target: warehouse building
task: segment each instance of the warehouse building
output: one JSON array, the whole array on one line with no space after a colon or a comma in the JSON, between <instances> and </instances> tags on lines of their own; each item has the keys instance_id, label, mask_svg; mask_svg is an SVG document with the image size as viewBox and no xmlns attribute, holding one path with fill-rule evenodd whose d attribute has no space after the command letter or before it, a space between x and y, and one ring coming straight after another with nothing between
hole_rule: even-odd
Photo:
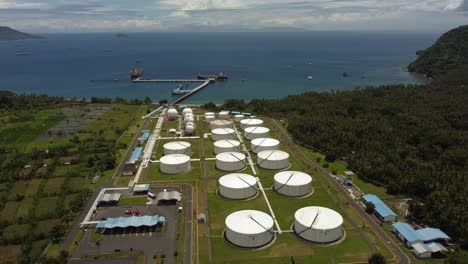
<instances>
[{"instance_id":1,"label":"warehouse building","mask_svg":"<svg viewBox=\"0 0 468 264\"><path fill-rule=\"evenodd\" d=\"M167 191L165 188L164 191L163 191L159 193L158 194L156 198L158 206L159 205L165 205L178 204L181 200L182 196L180 192L176 191Z\"/></svg>"},{"instance_id":2,"label":"warehouse building","mask_svg":"<svg viewBox=\"0 0 468 264\"><path fill-rule=\"evenodd\" d=\"M371 203L375 206L374 211L375 215L380 219L385 222L394 222L396 219L397 214L393 212L378 196L371 194L367 194L363 196L364 201Z\"/></svg>"},{"instance_id":3,"label":"warehouse building","mask_svg":"<svg viewBox=\"0 0 468 264\"><path fill-rule=\"evenodd\" d=\"M392 225L393 231L396 235L407 247L411 248L416 257L424 259L425 258L431 258L434 254L448 250L439 242L445 242L451 239L450 237L441 230L436 228L423 228L416 231L413 227L406 223L398 222Z\"/></svg>"},{"instance_id":4,"label":"warehouse building","mask_svg":"<svg viewBox=\"0 0 468 264\"><path fill-rule=\"evenodd\" d=\"M121 195L120 193L105 193L105 194L101 196L98 202L98 206L113 206L118 205Z\"/></svg>"},{"instance_id":5,"label":"warehouse building","mask_svg":"<svg viewBox=\"0 0 468 264\"><path fill-rule=\"evenodd\" d=\"M129 160L125 163L122 171L122 175L125 176L133 176L136 171L137 167L137 163L142 153L143 149L142 147L139 147L135 148Z\"/></svg>"},{"instance_id":6,"label":"warehouse building","mask_svg":"<svg viewBox=\"0 0 468 264\"><path fill-rule=\"evenodd\" d=\"M136 194L147 194L149 190L150 186L149 184L135 184L133 187L133 193Z\"/></svg>"}]
</instances>

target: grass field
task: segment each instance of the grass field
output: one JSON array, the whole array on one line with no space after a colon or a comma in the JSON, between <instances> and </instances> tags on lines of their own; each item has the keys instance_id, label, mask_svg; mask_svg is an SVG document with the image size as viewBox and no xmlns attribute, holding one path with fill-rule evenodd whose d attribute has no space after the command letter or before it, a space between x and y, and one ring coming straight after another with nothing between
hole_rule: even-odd
<instances>
[{"instance_id":1,"label":"grass field","mask_svg":"<svg viewBox=\"0 0 468 264\"><path fill-rule=\"evenodd\" d=\"M17 202L10 201L6 202L3 208L0 213L0 219L6 221L10 221L14 220L16 212L20 204L20 202Z\"/></svg>"},{"instance_id":2,"label":"grass field","mask_svg":"<svg viewBox=\"0 0 468 264\"><path fill-rule=\"evenodd\" d=\"M11 200L15 200L18 194L19 195L25 195L28 187L29 182L27 181L16 181L14 185L10 192L8 199Z\"/></svg>"},{"instance_id":3,"label":"grass field","mask_svg":"<svg viewBox=\"0 0 468 264\"><path fill-rule=\"evenodd\" d=\"M41 219L46 218L50 218L50 216L54 216L56 212L57 206L58 196L53 196L55 197L50 197L40 198L36 208L35 209L35 216Z\"/></svg>"},{"instance_id":4,"label":"grass field","mask_svg":"<svg viewBox=\"0 0 468 264\"><path fill-rule=\"evenodd\" d=\"M51 178L46 181L44 188L44 193L48 194L59 193L64 182L64 178L63 177L60 177L56 178Z\"/></svg>"},{"instance_id":5,"label":"grass field","mask_svg":"<svg viewBox=\"0 0 468 264\"><path fill-rule=\"evenodd\" d=\"M119 205L145 205L147 201L147 196L139 196L135 197L131 197L123 198L119 201Z\"/></svg>"},{"instance_id":6,"label":"grass field","mask_svg":"<svg viewBox=\"0 0 468 264\"><path fill-rule=\"evenodd\" d=\"M33 199L31 198L27 198L23 200L22 200L16 212L16 216L17 218L21 217L25 217L29 215L33 208Z\"/></svg>"},{"instance_id":7,"label":"grass field","mask_svg":"<svg viewBox=\"0 0 468 264\"><path fill-rule=\"evenodd\" d=\"M32 179L31 181L30 179L28 186L26 190L25 195L29 197L35 195L37 192L39 188L42 181L41 179Z\"/></svg>"},{"instance_id":8,"label":"grass field","mask_svg":"<svg viewBox=\"0 0 468 264\"><path fill-rule=\"evenodd\" d=\"M199 179L200 177L200 162L198 161L192 161L191 164L191 170L188 172L181 174L173 175L161 173L159 169L160 167L159 163L153 163L150 165L148 173L146 178L141 179L142 182L153 181L160 181L183 180L190 180Z\"/></svg>"}]
</instances>

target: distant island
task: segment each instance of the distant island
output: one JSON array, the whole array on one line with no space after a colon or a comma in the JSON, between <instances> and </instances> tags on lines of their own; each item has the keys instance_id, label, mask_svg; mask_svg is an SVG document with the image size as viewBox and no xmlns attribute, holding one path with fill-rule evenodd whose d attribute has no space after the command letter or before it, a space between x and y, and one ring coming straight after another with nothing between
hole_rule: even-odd
<instances>
[{"instance_id":1,"label":"distant island","mask_svg":"<svg viewBox=\"0 0 468 264\"><path fill-rule=\"evenodd\" d=\"M40 36L33 35L15 30L9 27L4 26L0 26L0 41L22 40L25 39L31 39L44 38Z\"/></svg>"}]
</instances>

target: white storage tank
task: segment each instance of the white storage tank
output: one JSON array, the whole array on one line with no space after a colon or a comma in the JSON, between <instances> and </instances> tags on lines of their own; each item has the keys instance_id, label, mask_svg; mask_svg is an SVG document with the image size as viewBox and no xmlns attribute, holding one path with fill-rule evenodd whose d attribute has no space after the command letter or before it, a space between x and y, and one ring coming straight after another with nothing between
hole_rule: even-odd
<instances>
[{"instance_id":1,"label":"white storage tank","mask_svg":"<svg viewBox=\"0 0 468 264\"><path fill-rule=\"evenodd\" d=\"M215 116L213 115L205 115L205 121L206 123L210 123L216 120Z\"/></svg>"},{"instance_id":2,"label":"white storage tank","mask_svg":"<svg viewBox=\"0 0 468 264\"><path fill-rule=\"evenodd\" d=\"M300 237L310 242L323 243L330 243L339 240L343 235L343 217L337 212L329 208L314 206L310 206L299 209L295 213L294 232Z\"/></svg>"},{"instance_id":3,"label":"white storage tank","mask_svg":"<svg viewBox=\"0 0 468 264\"><path fill-rule=\"evenodd\" d=\"M265 127L249 127L244 130L244 137L249 140L252 140L258 138L268 138L269 136L270 129Z\"/></svg>"},{"instance_id":4,"label":"white storage tank","mask_svg":"<svg viewBox=\"0 0 468 264\"><path fill-rule=\"evenodd\" d=\"M192 113L193 113L193 110L191 108L187 107L185 108L184 108L182 112L185 117L185 114Z\"/></svg>"},{"instance_id":5,"label":"white storage tank","mask_svg":"<svg viewBox=\"0 0 468 264\"><path fill-rule=\"evenodd\" d=\"M312 192L312 177L305 173L297 171L282 171L274 175L274 190L279 193L285 195L293 197L299 197L304 196Z\"/></svg>"},{"instance_id":6,"label":"white storage tank","mask_svg":"<svg viewBox=\"0 0 468 264\"><path fill-rule=\"evenodd\" d=\"M286 152L279 150L264 150L266 151L262 151L257 154L257 163L261 168L268 169L274 169L276 170L283 169L289 166L289 154Z\"/></svg>"},{"instance_id":7,"label":"white storage tank","mask_svg":"<svg viewBox=\"0 0 468 264\"><path fill-rule=\"evenodd\" d=\"M251 151L255 153L257 153L266 150L278 150L280 142L278 140L271 138L258 138L251 141Z\"/></svg>"},{"instance_id":8,"label":"white storage tank","mask_svg":"<svg viewBox=\"0 0 468 264\"><path fill-rule=\"evenodd\" d=\"M217 168L224 171L238 171L244 169L246 166L247 160L246 162L246 157L243 153L235 152L222 152L224 153L217 154L216 157L216 168Z\"/></svg>"},{"instance_id":9,"label":"white storage tank","mask_svg":"<svg viewBox=\"0 0 468 264\"><path fill-rule=\"evenodd\" d=\"M226 228L225 237L228 242L237 246L245 248L258 248L269 244L274 238L273 224L274 224L273 218L269 215L263 212L255 210L240 210L242 211L237 211L227 216L225 220Z\"/></svg>"},{"instance_id":10,"label":"white storage tank","mask_svg":"<svg viewBox=\"0 0 468 264\"><path fill-rule=\"evenodd\" d=\"M189 117L185 117L184 120L184 124L190 123L188 122L194 123L194 121L195 121L193 116L187 116Z\"/></svg>"},{"instance_id":11,"label":"white storage tank","mask_svg":"<svg viewBox=\"0 0 468 264\"><path fill-rule=\"evenodd\" d=\"M207 116L215 116L215 113L213 112L205 112L204 115Z\"/></svg>"},{"instance_id":12,"label":"white storage tank","mask_svg":"<svg viewBox=\"0 0 468 264\"><path fill-rule=\"evenodd\" d=\"M243 118L244 120L244 115L240 114L238 114L234 116L234 121L236 122L240 122Z\"/></svg>"},{"instance_id":13,"label":"white storage tank","mask_svg":"<svg viewBox=\"0 0 468 264\"><path fill-rule=\"evenodd\" d=\"M251 127L255 127L262 126L264 122L262 121L264 120L259 119L247 118L249 119L244 119L240 121L240 127L245 130L246 128Z\"/></svg>"},{"instance_id":14,"label":"white storage tank","mask_svg":"<svg viewBox=\"0 0 468 264\"><path fill-rule=\"evenodd\" d=\"M233 140L230 139L226 140L219 140L214 142L214 152L215 154L219 154L225 152L239 152L241 151L240 142L236 140Z\"/></svg>"},{"instance_id":15,"label":"white storage tank","mask_svg":"<svg viewBox=\"0 0 468 264\"><path fill-rule=\"evenodd\" d=\"M190 162L190 157L186 155L182 154L169 154L171 155L166 155L161 158L160 161L160 169L162 173L171 174L178 174L187 172L191 169Z\"/></svg>"},{"instance_id":16,"label":"white storage tank","mask_svg":"<svg viewBox=\"0 0 468 264\"><path fill-rule=\"evenodd\" d=\"M164 144L163 148L164 154L164 155L177 154L184 154L190 156L191 154L191 145L189 142L181 141L175 141Z\"/></svg>"},{"instance_id":17,"label":"white storage tank","mask_svg":"<svg viewBox=\"0 0 468 264\"><path fill-rule=\"evenodd\" d=\"M219 193L223 196L230 199L247 199L253 197L257 194L257 180L252 176L247 174L239 173L233 173L222 176L219 180Z\"/></svg>"},{"instance_id":18,"label":"white storage tank","mask_svg":"<svg viewBox=\"0 0 468 264\"><path fill-rule=\"evenodd\" d=\"M169 108L166 113L166 116L168 120L176 120L178 116L177 114L178 114L176 109L174 108Z\"/></svg>"},{"instance_id":19,"label":"white storage tank","mask_svg":"<svg viewBox=\"0 0 468 264\"><path fill-rule=\"evenodd\" d=\"M212 133L212 139L216 141L220 140L237 139L237 136L234 129L230 128L216 128L218 129L213 129L211 133Z\"/></svg>"},{"instance_id":20,"label":"white storage tank","mask_svg":"<svg viewBox=\"0 0 468 264\"><path fill-rule=\"evenodd\" d=\"M195 127L193 123L190 123L186 125L185 128L185 134L190 135L196 134L195 133Z\"/></svg>"},{"instance_id":21,"label":"white storage tank","mask_svg":"<svg viewBox=\"0 0 468 264\"><path fill-rule=\"evenodd\" d=\"M218 115L219 119L223 120L227 120L230 119L230 113L227 111L222 111L218 113Z\"/></svg>"},{"instance_id":22,"label":"white storage tank","mask_svg":"<svg viewBox=\"0 0 468 264\"><path fill-rule=\"evenodd\" d=\"M210 129L212 130L218 128L232 128L233 126L233 122L229 120L215 120L211 122L210 123Z\"/></svg>"}]
</instances>

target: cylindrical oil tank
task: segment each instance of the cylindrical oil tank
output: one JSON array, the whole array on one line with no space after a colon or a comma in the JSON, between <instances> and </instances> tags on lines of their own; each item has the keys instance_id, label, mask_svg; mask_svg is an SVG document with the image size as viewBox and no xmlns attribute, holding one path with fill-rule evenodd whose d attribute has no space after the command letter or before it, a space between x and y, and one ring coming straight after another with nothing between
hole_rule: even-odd
<instances>
[{"instance_id":1,"label":"cylindrical oil tank","mask_svg":"<svg viewBox=\"0 0 468 264\"><path fill-rule=\"evenodd\" d=\"M268 169L272 169L276 170L283 169L289 166L289 154L286 152L279 150L264 150L266 151L262 151L257 154L257 163L261 168Z\"/></svg>"},{"instance_id":2,"label":"cylindrical oil tank","mask_svg":"<svg viewBox=\"0 0 468 264\"><path fill-rule=\"evenodd\" d=\"M273 241L275 235L273 229L274 220L271 216L263 212L255 210L240 210L242 211L237 211L229 215L225 220L226 227L225 238L231 243L237 246L245 248L258 248L266 245Z\"/></svg>"},{"instance_id":3,"label":"cylindrical oil tank","mask_svg":"<svg viewBox=\"0 0 468 264\"><path fill-rule=\"evenodd\" d=\"M257 180L252 176L247 174L239 173L233 173L222 176L219 180L219 193L223 196L230 199L247 199L252 197L257 194Z\"/></svg>"},{"instance_id":4,"label":"cylindrical oil tank","mask_svg":"<svg viewBox=\"0 0 468 264\"><path fill-rule=\"evenodd\" d=\"M255 153L257 153L266 150L278 150L280 142L278 140L271 138L258 138L251 141L251 151Z\"/></svg>"},{"instance_id":5,"label":"cylindrical oil tank","mask_svg":"<svg viewBox=\"0 0 468 264\"><path fill-rule=\"evenodd\" d=\"M205 121L206 123L210 123L216 120L216 117L213 115L205 115Z\"/></svg>"},{"instance_id":6,"label":"cylindrical oil tank","mask_svg":"<svg viewBox=\"0 0 468 264\"><path fill-rule=\"evenodd\" d=\"M237 139L237 137L234 129L230 128L218 128L212 130L212 138L214 141L223 140L233 139Z\"/></svg>"},{"instance_id":7,"label":"cylindrical oil tank","mask_svg":"<svg viewBox=\"0 0 468 264\"><path fill-rule=\"evenodd\" d=\"M240 122L243 118L244 120L244 115L240 114L238 114L234 116L235 123L236 122Z\"/></svg>"},{"instance_id":8,"label":"cylindrical oil tank","mask_svg":"<svg viewBox=\"0 0 468 264\"><path fill-rule=\"evenodd\" d=\"M240 127L244 130L249 127L255 127L262 126L264 122L260 119L248 118L249 119L244 119L240 121Z\"/></svg>"},{"instance_id":9,"label":"cylindrical oil tank","mask_svg":"<svg viewBox=\"0 0 468 264\"><path fill-rule=\"evenodd\" d=\"M222 111L218 113L218 116L220 120L226 120L230 119L230 113L227 111Z\"/></svg>"},{"instance_id":10,"label":"cylindrical oil tank","mask_svg":"<svg viewBox=\"0 0 468 264\"><path fill-rule=\"evenodd\" d=\"M164 155L177 154L184 154L190 156L191 154L191 145L189 142L181 141L175 141L173 142L169 142L165 144L164 145L163 147Z\"/></svg>"},{"instance_id":11,"label":"cylindrical oil tank","mask_svg":"<svg viewBox=\"0 0 468 264\"><path fill-rule=\"evenodd\" d=\"M216 157L216 168L217 168L224 171L237 171L241 170L245 168L247 163L245 154L237 152L222 152L224 153L217 154Z\"/></svg>"},{"instance_id":12,"label":"cylindrical oil tank","mask_svg":"<svg viewBox=\"0 0 468 264\"><path fill-rule=\"evenodd\" d=\"M249 140L252 140L258 138L268 138L269 136L270 129L265 127L249 127L244 130L244 137Z\"/></svg>"},{"instance_id":13,"label":"cylindrical oil tank","mask_svg":"<svg viewBox=\"0 0 468 264\"><path fill-rule=\"evenodd\" d=\"M211 130L219 128L232 128L233 126L233 122L229 120L215 120L211 122L210 123L210 128Z\"/></svg>"},{"instance_id":14,"label":"cylindrical oil tank","mask_svg":"<svg viewBox=\"0 0 468 264\"><path fill-rule=\"evenodd\" d=\"M214 152L215 154L219 154L225 152L238 152L241 150L240 143L240 142L236 140L232 140L228 139L229 140L219 140L214 142Z\"/></svg>"},{"instance_id":15,"label":"cylindrical oil tank","mask_svg":"<svg viewBox=\"0 0 468 264\"><path fill-rule=\"evenodd\" d=\"M299 197L304 196L312 192L312 177L305 173L297 171L282 171L274 175L274 190L279 193L288 196L295 197Z\"/></svg>"},{"instance_id":16,"label":"cylindrical oil tank","mask_svg":"<svg viewBox=\"0 0 468 264\"><path fill-rule=\"evenodd\" d=\"M330 243L339 240L343 235L343 217L337 212L329 208L314 206L310 206L299 209L295 213L294 232L300 237L310 242L323 243Z\"/></svg>"},{"instance_id":17,"label":"cylindrical oil tank","mask_svg":"<svg viewBox=\"0 0 468 264\"><path fill-rule=\"evenodd\" d=\"M169 174L179 174L187 172L191 169L190 162L190 157L186 155L182 154L173 154L169 155L166 155L160 158L160 169L162 173Z\"/></svg>"}]
</instances>

